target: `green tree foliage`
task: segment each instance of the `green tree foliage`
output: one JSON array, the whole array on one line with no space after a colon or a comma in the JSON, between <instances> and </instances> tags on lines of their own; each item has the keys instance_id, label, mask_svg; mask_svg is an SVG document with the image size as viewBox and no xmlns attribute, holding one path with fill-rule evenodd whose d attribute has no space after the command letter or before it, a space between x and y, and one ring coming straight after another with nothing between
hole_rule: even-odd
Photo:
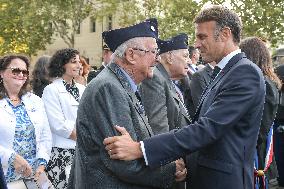
<instances>
[{"instance_id":1,"label":"green tree foliage","mask_svg":"<svg viewBox=\"0 0 284 189\"><path fill-rule=\"evenodd\" d=\"M50 43L52 33L50 29L50 22L47 15L44 15L38 7L39 7L37 0L0 0L0 21L1 25L0 30L0 54L15 52L25 53L30 55L33 54L40 49L44 49L46 44Z\"/></svg>"},{"instance_id":2,"label":"green tree foliage","mask_svg":"<svg viewBox=\"0 0 284 189\"><path fill-rule=\"evenodd\" d=\"M236 11L242 20L243 26L243 37L253 36L257 36L262 38L270 42L273 47L275 47L280 44L283 44L284 38L284 0L242 0L238 1L230 0L215 0L211 3L220 4L225 2L230 5L230 8Z\"/></svg>"},{"instance_id":3,"label":"green tree foliage","mask_svg":"<svg viewBox=\"0 0 284 189\"><path fill-rule=\"evenodd\" d=\"M195 16L202 7L206 4L223 4L236 11L242 19L243 25L243 37L252 36L258 36L268 40L273 46L283 43L284 37L284 1L280 0L241 0L237 1L233 0L213 0L209 1L205 0L201 1L183 0L162 0L164 1L156 0L130 0L122 2L122 7L118 5L121 16L121 24L124 25L132 24L150 17L156 17L159 21L159 30L161 38L166 38L179 33L184 32L188 34L190 38L189 41L192 44L194 40L194 26L193 21ZM112 1L112 3L118 3L113 1Z\"/></svg>"},{"instance_id":4,"label":"green tree foliage","mask_svg":"<svg viewBox=\"0 0 284 189\"><path fill-rule=\"evenodd\" d=\"M74 47L75 39L75 35L80 29L80 23L89 16L95 15L96 11L108 7L105 3L109 0L98 0L99 3L95 3L91 0L0 0L0 54L4 54L13 52L24 53L30 55L34 55L39 50L45 49L46 45L52 42L52 36L56 35L62 38L65 43L70 47ZM107 12L100 11L101 14L106 14ZM111 13L114 9L108 9Z\"/></svg>"},{"instance_id":5,"label":"green tree foliage","mask_svg":"<svg viewBox=\"0 0 284 189\"><path fill-rule=\"evenodd\" d=\"M52 0L43 0L44 4L43 8L44 12L49 13L49 18L52 23L52 27L53 31L55 34L60 36L66 44L70 47L74 47L75 39L75 35L76 33L80 33L80 23L86 18L90 15L92 14L93 9L93 5L90 1L80 0L62 0L58 1Z\"/></svg>"},{"instance_id":6,"label":"green tree foliage","mask_svg":"<svg viewBox=\"0 0 284 189\"><path fill-rule=\"evenodd\" d=\"M194 43L194 26L193 21L195 16L204 5L209 3L216 4L225 4L235 11L241 16L244 28L243 31L243 37L250 36L259 36L271 42L272 46L276 46L284 42L284 1L280 0L241 0L237 1L229 0L212 0L209 2L205 0L121 0L0 0L0 54L11 52L20 52L32 55L38 51L44 49L47 44L51 43L53 34L60 36L69 47L74 47L74 37L80 28L80 24L86 17L91 16L98 18L108 15L116 14L120 15L120 25L124 26L135 23L150 17L156 17L159 22L159 28L160 38L164 39L179 33L183 32L188 34L190 44Z\"/></svg>"},{"instance_id":7,"label":"green tree foliage","mask_svg":"<svg viewBox=\"0 0 284 189\"><path fill-rule=\"evenodd\" d=\"M174 1L170 0L162 0L164 1L156 0L146 0L142 1L138 0L130 0L122 3L121 7L123 11L119 11L120 15L121 25L125 25L132 24L139 21L143 20L146 18L155 17L158 19L159 27L159 37L163 39L168 38L176 34L181 33L187 33L189 36L189 41L193 43L194 31L194 25L192 21L194 17L200 9L201 7L197 2L189 0L178 0Z\"/></svg>"}]
</instances>

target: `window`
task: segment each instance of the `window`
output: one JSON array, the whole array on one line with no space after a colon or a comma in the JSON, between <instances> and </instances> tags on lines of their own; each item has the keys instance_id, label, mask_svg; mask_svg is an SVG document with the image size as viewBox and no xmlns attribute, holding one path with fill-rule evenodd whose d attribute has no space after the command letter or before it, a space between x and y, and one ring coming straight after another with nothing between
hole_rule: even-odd
<instances>
[{"instance_id":1,"label":"window","mask_svg":"<svg viewBox=\"0 0 284 189\"><path fill-rule=\"evenodd\" d=\"M81 24L80 22L76 30L76 34L80 34Z\"/></svg>"},{"instance_id":2,"label":"window","mask_svg":"<svg viewBox=\"0 0 284 189\"><path fill-rule=\"evenodd\" d=\"M91 18L90 21L90 32L96 32L96 19L95 18Z\"/></svg>"},{"instance_id":3,"label":"window","mask_svg":"<svg viewBox=\"0 0 284 189\"><path fill-rule=\"evenodd\" d=\"M108 20L107 27L108 25L108 30L112 30L112 15L108 16Z\"/></svg>"}]
</instances>

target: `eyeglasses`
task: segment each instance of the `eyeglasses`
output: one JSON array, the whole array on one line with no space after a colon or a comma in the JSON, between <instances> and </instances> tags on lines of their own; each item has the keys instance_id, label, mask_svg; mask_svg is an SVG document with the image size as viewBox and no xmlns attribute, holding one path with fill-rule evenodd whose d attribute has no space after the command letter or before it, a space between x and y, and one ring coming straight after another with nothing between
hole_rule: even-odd
<instances>
[{"instance_id":1,"label":"eyeglasses","mask_svg":"<svg viewBox=\"0 0 284 189\"><path fill-rule=\"evenodd\" d=\"M138 50L142 52L145 52L145 54L150 52L156 56L159 54L160 50L160 49L149 50L138 48L131 48L134 50Z\"/></svg>"},{"instance_id":2,"label":"eyeglasses","mask_svg":"<svg viewBox=\"0 0 284 189\"><path fill-rule=\"evenodd\" d=\"M19 76L20 74L21 72L23 76L24 77L28 77L29 75L29 71L27 70L22 70L19 68L9 67L11 68L5 68L7 69L11 69L12 74L15 75Z\"/></svg>"}]
</instances>

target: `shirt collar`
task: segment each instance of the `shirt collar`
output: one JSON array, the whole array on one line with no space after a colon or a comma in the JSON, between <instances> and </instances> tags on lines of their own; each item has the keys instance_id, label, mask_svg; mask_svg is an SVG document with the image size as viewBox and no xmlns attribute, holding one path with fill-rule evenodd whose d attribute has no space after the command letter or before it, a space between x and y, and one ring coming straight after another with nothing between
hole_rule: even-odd
<instances>
[{"instance_id":1,"label":"shirt collar","mask_svg":"<svg viewBox=\"0 0 284 189\"><path fill-rule=\"evenodd\" d=\"M214 67L215 66L213 66L209 63L208 64L209 66L213 71Z\"/></svg>"},{"instance_id":2,"label":"shirt collar","mask_svg":"<svg viewBox=\"0 0 284 189\"><path fill-rule=\"evenodd\" d=\"M195 69L198 67L194 64L189 64Z\"/></svg>"},{"instance_id":3,"label":"shirt collar","mask_svg":"<svg viewBox=\"0 0 284 189\"><path fill-rule=\"evenodd\" d=\"M189 71L190 69L191 71L189 72L193 73L197 71L197 66L193 64L188 64Z\"/></svg>"},{"instance_id":4,"label":"shirt collar","mask_svg":"<svg viewBox=\"0 0 284 189\"><path fill-rule=\"evenodd\" d=\"M67 83L63 78L62 82L63 80L63 83L67 90L70 88L75 88L76 86L76 84L74 80L72 78L71 84Z\"/></svg>"},{"instance_id":5,"label":"shirt collar","mask_svg":"<svg viewBox=\"0 0 284 189\"><path fill-rule=\"evenodd\" d=\"M105 67L108 65L104 62L102 62L102 65Z\"/></svg>"},{"instance_id":6,"label":"shirt collar","mask_svg":"<svg viewBox=\"0 0 284 189\"><path fill-rule=\"evenodd\" d=\"M241 49L236 49L238 50L233 51L223 58L216 66L217 66L222 69L224 68L231 58L237 54L241 53Z\"/></svg>"},{"instance_id":7,"label":"shirt collar","mask_svg":"<svg viewBox=\"0 0 284 189\"><path fill-rule=\"evenodd\" d=\"M119 68L122 72L122 74L123 72L129 82L132 90L135 92L136 92L138 87L133 80L125 70L119 67Z\"/></svg>"}]
</instances>

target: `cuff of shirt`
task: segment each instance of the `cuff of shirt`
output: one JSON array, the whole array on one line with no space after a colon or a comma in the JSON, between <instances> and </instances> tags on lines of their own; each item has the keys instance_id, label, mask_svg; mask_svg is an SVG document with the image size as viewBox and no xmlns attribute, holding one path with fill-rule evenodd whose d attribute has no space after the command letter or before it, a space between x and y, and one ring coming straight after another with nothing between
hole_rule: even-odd
<instances>
[{"instance_id":1,"label":"cuff of shirt","mask_svg":"<svg viewBox=\"0 0 284 189\"><path fill-rule=\"evenodd\" d=\"M148 167L148 162L145 150L144 143L143 141L140 141L140 147L142 151L145 162L145 163Z\"/></svg>"}]
</instances>

